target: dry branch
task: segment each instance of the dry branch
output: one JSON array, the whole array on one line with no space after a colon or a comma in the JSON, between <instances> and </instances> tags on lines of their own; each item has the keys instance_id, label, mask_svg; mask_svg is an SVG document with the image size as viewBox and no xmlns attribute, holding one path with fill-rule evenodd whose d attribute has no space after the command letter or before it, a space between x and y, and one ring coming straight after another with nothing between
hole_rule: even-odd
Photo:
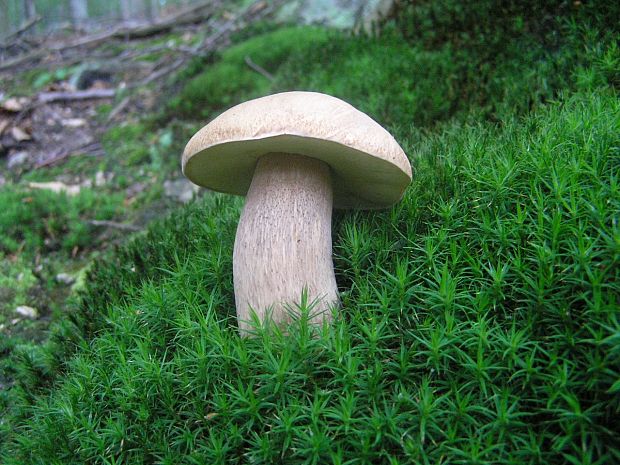
<instances>
[{"instance_id":1,"label":"dry branch","mask_svg":"<svg viewBox=\"0 0 620 465\"><path fill-rule=\"evenodd\" d=\"M3 38L3 42L0 46L6 47L10 45L9 42L12 39L19 36L28 30L41 20L41 16L35 16L26 22L16 30L10 33Z\"/></svg>"},{"instance_id":2,"label":"dry branch","mask_svg":"<svg viewBox=\"0 0 620 465\"><path fill-rule=\"evenodd\" d=\"M138 39L166 32L177 26L199 22L211 16L221 3L210 1L191 6L173 15L151 24L144 24L132 27L122 26L100 34L83 37L70 43L60 45L53 48L59 50L64 50L84 46L91 46L96 45L106 40L114 38L125 39ZM206 8L209 7L209 11L200 12Z\"/></svg>"},{"instance_id":3,"label":"dry branch","mask_svg":"<svg viewBox=\"0 0 620 465\"><path fill-rule=\"evenodd\" d=\"M58 151L51 157L36 164L35 164L34 168L36 169L44 167L51 166L57 163L73 156L87 152L92 155L102 153L103 149L100 143L96 142L90 142L88 143L73 149L67 149Z\"/></svg>"},{"instance_id":4,"label":"dry branch","mask_svg":"<svg viewBox=\"0 0 620 465\"><path fill-rule=\"evenodd\" d=\"M249 56L245 56L244 60L247 65L253 70L260 74L264 77L270 81L272 81L275 79L274 76L262 67L254 62Z\"/></svg>"},{"instance_id":5,"label":"dry branch","mask_svg":"<svg viewBox=\"0 0 620 465\"><path fill-rule=\"evenodd\" d=\"M31 61L37 60L42 58L49 52L44 49L37 49L25 54L3 62L4 63L0 63L0 71L8 70L16 67L24 63Z\"/></svg>"},{"instance_id":6,"label":"dry branch","mask_svg":"<svg viewBox=\"0 0 620 465\"><path fill-rule=\"evenodd\" d=\"M107 40L114 39L137 39L167 32L177 26L196 23L205 20L214 14L217 8L221 7L221 1L210 1L191 6L163 19L150 24L143 24L131 27L125 26L117 27L111 30L80 38L68 43L63 43L37 49L25 54L0 63L0 71L9 70L28 62L39 60L54 52L61 53L75 48L96 46Z\"/></svg>"},{"instance_id":7,"label":"dry branch","mask_svg":"<svg viewBox=\"0 0 620 465\"><path fill-rule=\"evenodd\" d=\"M207 36L198 45L182 51L187 55L176 60L171 64L154 72L138 84L148 84L169 74L175 71L187 62L188 57L195 55L200 56L207 56L223 46L226 45L231 34L239 28L244 22L263 18L273 11L277 6L283 3L282 0L273 2L271 6L264 0L260 0L253 3L242 12L234 16L226 21L211 34Z\"/></svg>"},{"instance_id":8,"label":"dry branch","mask_svg":"<svg viewBox=\"0 0 620 465\"><path fill-rule=\"evenodd\" d=\"M67 92L43 92L38 95L38 101L42 103L49 103L59 101L68 101L92 99L113 98L116 93L116 89L92 89L90 90Z\"/></svg>"},{"instance_id":9,"label":"dry branch","mask_svg":"<svg viewBox=\"0 0 620 465\"><path fill-rule=\"evenodd\" d=\"M112 121L129 105L130 102L130 98L131 97L127 96L110 112L106 120L106 123L110 123Z\"/></svg>"},{"instance_id":10,"label":"dry branch","mask_svg":"<svg viewBox=\"0 0 620 465\"><path fill-rule=\"evenodd\" d=\"M131 224L114 222L113 221L99 220L90 220L86 223L96 226L107 227L130 231L139 231L142 229L139 227Z\"/></svg>"}]
</instances>

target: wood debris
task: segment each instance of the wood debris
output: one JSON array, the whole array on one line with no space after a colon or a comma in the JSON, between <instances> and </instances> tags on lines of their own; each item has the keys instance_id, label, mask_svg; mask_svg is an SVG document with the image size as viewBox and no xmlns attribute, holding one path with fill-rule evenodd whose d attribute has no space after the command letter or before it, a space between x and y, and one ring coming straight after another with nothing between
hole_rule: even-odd
<instances>
[{"instance_id":1,"label":"wood debris","mask_svg":"<svg viewBox=\"0 0 620 465\"><path fill-rule=\"evenodd\" d=\"M157 95L166 95L167 77L197 57L207 59L230 43L232 34L251 22L265 19L282 5L284 0L256 1L237 13L225 13L230 6L221 0L211 0L181 9L169 17L147 24L129 25L125 24L98 33L70 39L48 39L28 37L28 48L20 50L20 54L11 56L3 53L4 60L0 59L0 80L4 71L10 76L44 63L50 82L41 86L39 92L29 98L19 97L0 98L0 156L9 159L17 152L29 153L23 164L13 164L14 170L37 169L60 163L75 155L97 156L104 152L97 140L108 125L133 113L146 111L158 104ZM143 46L137 41L167 32L179 30L179 40ZM101 101L115 103L103 125L96 122L97 108ZM270 73L247 57L246 64L267 79L273 79ZM72 69L77 63L82 68L61 79L55 77L56 71ZM103 43L107 45L116 43L124 48L121 52L100 48ZM134 41L137 46L126 46Z\"/></svg>"},{"instance_id":2,"label":"wood debris","mask_svg":"<svg viewBox=\"0 0 620 465\"><path fill-rule=\"evenodd\" d=\"M49 182L31 182L28 184L29 188L35 189L39 189L48 190L57 193L64 193L68 195L73 196L78 195L82 187L79 185L68 185L59 181L53 181Z\"/></svg>"}]
</instances>

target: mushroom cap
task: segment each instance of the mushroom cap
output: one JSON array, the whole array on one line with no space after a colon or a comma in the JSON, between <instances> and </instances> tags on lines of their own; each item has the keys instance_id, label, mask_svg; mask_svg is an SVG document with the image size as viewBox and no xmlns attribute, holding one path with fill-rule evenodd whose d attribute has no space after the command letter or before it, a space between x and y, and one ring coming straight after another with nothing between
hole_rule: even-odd
<instances>
[{"instance_id":1,"label":"mushroom cap","mask_svg":"<svg viewBox=\"0 0 620 465\"><path fill-rule=\"evenodd\" d=\"M334 208L384 208L400 200L412 177L411 165L405 153L392 136L371 118L340 99L320 93L295 91L275 94L241 103L224 112L198 131L186 145L182 159L183 174L194 183L212 190L244 196L249 189L257 161L262 155L269 153L294 153L321 160L331 167Z\"/></svg>"}]
</instances>

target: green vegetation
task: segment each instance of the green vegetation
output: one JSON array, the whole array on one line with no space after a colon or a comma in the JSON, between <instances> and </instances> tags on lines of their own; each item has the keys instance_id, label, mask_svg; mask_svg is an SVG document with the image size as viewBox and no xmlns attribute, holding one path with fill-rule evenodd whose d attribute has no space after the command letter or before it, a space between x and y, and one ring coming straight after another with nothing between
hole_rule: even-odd
<instances>
[{"instance_id":1,"label":"green vegetation","mask_svg":"<svg viewBox=\"0 0 620 465\"><path fill-rule=\"evenodd\" d=\"M271 88L269 79L250 68L246 62L246 57L270 73L276 73L279 67L293 54L304 56L313 48L324 47L332 35L323 29L313 28L292 27L280 29L235 45L223 52L220 60L204 72L190 80L183 88L177 97L170 102L168 113L173 116L197 119L201 118L206 119L225 108L241 101L257 97L269 93Z\"/></svg>"},{"instance_id":2,"label":"green vegetation","mask_svg":"<svg viewBox=\"0 0 620 465\"><path fill-rule=\"evenodd\" d=\"M25 251L31 257L43 249L52 250L62 249L67 255L76 247L80 248L89 246L93 227L88 225L87 220L104 220L112 218L120 207L121 199L118 195L100 196L88 189L82 189L78 195L71 196L46 190L23 191L5 189L0 191L0 205L4 206L0 213L0 228L3 232L0 242L0 251L7 254Z\"/></svg>"},{"instance_id":3,"label":"green vegetation","mask_svg":"<svg viewBox=\"0 0 620 465\"><path fill-rule=\"evenodd\" d=\"M387 126L412 159L415 177L403 200L391 210L379 212L337 212L334 221L335 266L343 304L332 326L308 328L309 303L301 301L301 317L285 330L256 327L256 338L239 339L234 313L231 255L241 199L214 193L152 226L145 235L92 266L81 300L70 317L56 325L48 345L22 348L14 357L11 373L16 385L2 397L5 413L0 432L4 463L492 463L609 464L620 461L620 437L615 420L620 409L620 265L620 183L620 105L617 90L620 73L617 24L608 24L610 11L566 5L557 19L527 3L506 2L506 9L490 10L493 2L443 3L422 2L403 9L385 33L373 38L287 28L237 44L180 90L164 112L196 119L168 137L164 128L156 136L165 151L181 132L242 99L291 88L324 91L343 97ZM274 75L272 82L245 65L245 55ZM474 9L490 14L473 22ZM287 43L278 34L292 34Z\"/></svg>"},{"instance_id":4,"label":"green vegetation","mask_svg":"<svg viewBox=\"0 0 620 465\"><path fill-rule=\"evenodd\" d=\"M85 188L74 196L36 189L29 190L18 186L9 185L0 188L0 232L0 309L0 384L11 378L12 364L10 356L17 347L28 342L37 342L46 340L45 330L51 317L66 318L60 311L61 305L70 303L71 286L56 281L54 277L59 273L75 276L85 264L83 258L101 243L100 233L90 222L94 220L107 220L120 215L122 196L112 193L101 194ZM16 307L25 305L35 308L40 317L35 320L21 318L15 312Z\"/></svg>"}]
</instances>

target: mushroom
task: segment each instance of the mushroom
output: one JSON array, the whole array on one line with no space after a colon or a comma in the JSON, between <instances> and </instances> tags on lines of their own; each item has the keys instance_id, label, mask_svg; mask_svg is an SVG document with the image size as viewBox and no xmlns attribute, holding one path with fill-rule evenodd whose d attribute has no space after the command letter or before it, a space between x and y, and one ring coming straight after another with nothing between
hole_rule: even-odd
<instances>
[{"instance_id":1,"label":"mushroom","mask_svg":"<svg viewBox=\"0 0 620 465\"><path fill-rule=\"evenodd\" d=\"M320 93L295 91L276 94L245 102L227 110L197 132L186 145L182 159L183 174L192 182L215 191L247 196L237 229L233 255L233 273L236 307L240 332L244 335L250 327L250 314L254 310L262 322L269 313L276 324L289 321L291 303L298 302L304 289L313 305L311 322L318 323L331 317L330 309L338 305L339 300L332 259L331 222L332 208L385 208L400 200L411 179L411 167L406 155L392 136L371 118L340 99Z\"/></svg>"}]
</instances>

